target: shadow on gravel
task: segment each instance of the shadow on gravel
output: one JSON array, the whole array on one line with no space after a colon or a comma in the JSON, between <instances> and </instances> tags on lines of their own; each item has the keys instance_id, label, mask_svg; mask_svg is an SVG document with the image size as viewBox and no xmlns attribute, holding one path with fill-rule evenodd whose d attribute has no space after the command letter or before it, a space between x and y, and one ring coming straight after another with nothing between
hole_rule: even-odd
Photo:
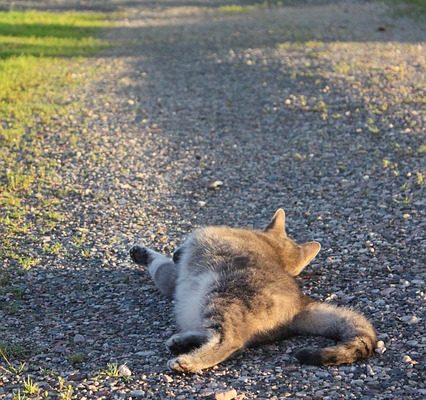
<instances>
[{"instance_id":1,"label":"shadow on gravel","mask_svg":"<svg viewBox=\"0 0 426 400\"><path fill-rule=\"evenodd\" d=\"M159 294L149 280L147 273L122 264L119 269L91 266L89 259L83 267L74 269L69 265L64 269L52 268L28 272L24 277L14 280L25 287L25 294L18 297L10 296L0 305L0 315L4 314L0 328L1 343L7 343L24 354L29 368L51 368L53 363L59 371L76 369L93 373L106 368L107 363L131 361L133 368L143 371L164 371L165 363L166 352L164 342L172 334L173 324L170 303ZM74 354L83 355L83 361L73 364ZM30 332L31 343L26 336L17 336L16 332Z\"/></svg>"}]
</instances>

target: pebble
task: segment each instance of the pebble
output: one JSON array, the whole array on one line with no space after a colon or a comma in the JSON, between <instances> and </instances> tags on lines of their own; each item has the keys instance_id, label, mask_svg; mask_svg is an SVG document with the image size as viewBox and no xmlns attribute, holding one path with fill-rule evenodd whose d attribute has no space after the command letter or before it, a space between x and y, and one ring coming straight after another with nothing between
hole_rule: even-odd
<instances>
[{"instance_id":1,"label":"pebble","mask_svg":"<svg viewBox=\"0 0 426 400\"><path fill-rule=\"evenodd\" d=\"M145 397L145 391L141 390L133 390L130 392L130 396L136 398L140 398Z\"/></svg>"},{"instance_id":2,"label":"pebble","mask_svg":"<svg viewBox=\"0 0 426 400\"><path fill-rule=\"evenodd\" d=\"M132 374L131 370L126 366L128 365L123 364L118 367L118 372L119 376L126 377L128 377L132 375Z\"/></svg>"},{"instance_id":3,"label":"pebble","mask_svg":"<svg viewBox=\"0 0 426 400\"><path fill-rule=\"evenodd\" d=\"M375 352L379 354L383 354L387 349L385 346L384 342L381 340L379 341L378 341L376 345Z\"/></svg>"},{"instance_id":4,"label":"pebble","mask_svg":"<svg viewBox=\"0 0 426 400\"><path fill-rule=\"evenodd\" d=\"M366 367L366 371L368 375L372 376L376 374L375 373L373 369L370 365L367 365Z\"/></svg>"},{"instance_id":5,"label":"pebble","mask_svg":"<svg viewBox=\"0 0 426 400\"><path fill-rule=\"evenodd\" d=\"M172 383L174 381L172 377L170 375L165 374L162 378L165 383Z\"/></svg>"},{"instance_id":6,"label":"pebble","mask_svg":"<svg viewBox=\"0 0 426 400\"><path fill-rule=\"evenodd\" d=\"M151 350L148 350L144 351L140 351L135 353L136 356L144 357L148 357L154 355L155 353L155 352Z\"/></svg>"},{"instance_id":7,"label":"pebble","mask_svg":"<svg viewBox=\"0 0 426 400\"><path fill-rule=\"evenodd\" d=\"M417 316L413 315L406 315L408 316L401 317L401 321L402 321L410 325L417 324L420 320Z\"/></svg>"},{"instance_id":8,"label":"pebble","mask_svg":"<svg viewBox=\"0 0 426 400\"><path fill-rule=\"evenodd\" d=\"M73 339L73 342L76 344L80 344L84 343L86 339L85 338L84 336L80 334L76 334Z\"/></svg>"},{"instance_id":9,"label":"pebble","mask_svg":"<svg viewBox=\"0 0 426 400\"><path fill-rule=\"evenodd\" d=\"M205 207L207 203L205 202L207 201L198 201L197 203L199 207Z\"/></svg>"},{"instance_id":10,"label":"pebble","mask_svg":"<svg viewBox=\"0 0 426 400\"><path fill-rule=\"evenodd\" d=\"M221 188L219 187L222 187L224 183L222 182L224 181L216 180L212 182L208 185L208 188L211 190L217 190Z\"/></svg>"},{"instance_id":11,"label":"pebble","mask_svg":"<svg viewBox=\"0 0 426 400\"><path fill-rule=\"evenodd\" d=\"M237 396L238 395L236 390L234 389L229 389L231 390L216 392L215 395L215 400L231 400L236 398Z\"/></svg>"},{"instance_id":12,"label":"pebble","mask_svg":"<svg viewBox=\"0 0 426 400\"><path fill-rule=\"evenodd\" d=\"M415 365L419 363L418 362L414 360L408 355L404 355L403 358L403 362L411 365Z\"/></svg>"}]
</instances>

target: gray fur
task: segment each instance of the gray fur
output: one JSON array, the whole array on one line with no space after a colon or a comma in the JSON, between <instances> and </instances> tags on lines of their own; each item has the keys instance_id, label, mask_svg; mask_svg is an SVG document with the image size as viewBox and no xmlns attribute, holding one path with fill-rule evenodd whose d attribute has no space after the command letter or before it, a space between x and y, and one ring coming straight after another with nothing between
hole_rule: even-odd
<instances>
[{"instance_id":1,"label":"gray fur","mask_svg":"<svg viewBox=\"0 0 426 400\"><path fill-rule=\"evenodd\" d=\"M168 367L177 372L194 372L216 365L244 347L294 335L320 335L339 340L342 344L321 349L304 349L295 355L301 362L316 365L349 363L371 355L375 347L376 337L374 329L367 319L355 311L313 301L302 293L294 277L300 273L318 253L320 246L314 241L299 246L285 234L285 212L280 209L275 214L271 222L264 231L223 227L209 227L196 230L186 241L174 258L177 263L149 249L138 247L132 249L132 257L135 261L146 260L150 273L161 292L170 297L174 291L176 321L180 332L169 339L166 344L172 352L179 355L169 361Z\"/></svg>"}]
</instances>

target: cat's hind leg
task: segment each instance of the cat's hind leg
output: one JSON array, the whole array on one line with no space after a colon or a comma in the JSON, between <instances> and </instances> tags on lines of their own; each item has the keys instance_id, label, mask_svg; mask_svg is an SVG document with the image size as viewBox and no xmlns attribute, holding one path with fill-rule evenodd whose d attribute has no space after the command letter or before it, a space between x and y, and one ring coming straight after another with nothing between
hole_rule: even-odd
<instances>
[{"instance_id":1,"label":"cat's hind leg","mask_svg":"<svg viewBox=\"0 0 426 400\"><path fill-rule=\"evenodd\" d=\"M175 290L177 275L176 265L173 260L153 250L143 246L135 245L130 250L130 256L135 263L148 267L149 273L153 279L156 286L165 296L172 298L174 294Z\"/></svg>"},{"instance_id":2,"label":"cat's hind leg","mask_svg":"<svg viewBox=\"0 0 426 400\"><path fill-rule=\"evenodd\" d=\"M176 355L186 353L192 351L197 348L204 344L208 339L208 335L206 332L196 331L184 331L176 334L172 336L166 341L166 345L171 352Z\"/></svg>"},{"instance_id":3,"label":"cat's hind leg","mask_svg":"<svg viewBox=\"0 0 426 400\"><path fill-rule=\"evenodd\" d=\"M175 372L187 372L194 373L213 366L228 358L243 347L243 345L231 340L227 340L220 333L215 333L208 337L208 340L199 347L188 353L182 354L168 361L168 367Z\"/></svg>"}]
</instances>

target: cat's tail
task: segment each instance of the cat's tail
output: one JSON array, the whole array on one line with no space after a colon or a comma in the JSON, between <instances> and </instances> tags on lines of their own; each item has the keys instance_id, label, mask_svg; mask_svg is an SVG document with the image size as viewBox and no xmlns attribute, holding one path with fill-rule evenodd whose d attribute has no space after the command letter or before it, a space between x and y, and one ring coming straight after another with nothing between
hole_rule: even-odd
<instances>
[{"instance_id":1,"label":"cat's tail","mask_svg":"<svg viewBox=\"0 0 426 400\"><path fill-rule=\"evenodd\" d=\"M291 330L293 334L306 335L316 335L328 337L336 340L340 342L333 346L322 348L303 348L294 355L301 363L313 365L334 365L350 363L367 358L372 355L376 346L376 334L372 325L363 315L345 307L337 307L333 305L317 302L310 302L306 308L295 317L291 325Z\"/></svg>"}]
</instances>

